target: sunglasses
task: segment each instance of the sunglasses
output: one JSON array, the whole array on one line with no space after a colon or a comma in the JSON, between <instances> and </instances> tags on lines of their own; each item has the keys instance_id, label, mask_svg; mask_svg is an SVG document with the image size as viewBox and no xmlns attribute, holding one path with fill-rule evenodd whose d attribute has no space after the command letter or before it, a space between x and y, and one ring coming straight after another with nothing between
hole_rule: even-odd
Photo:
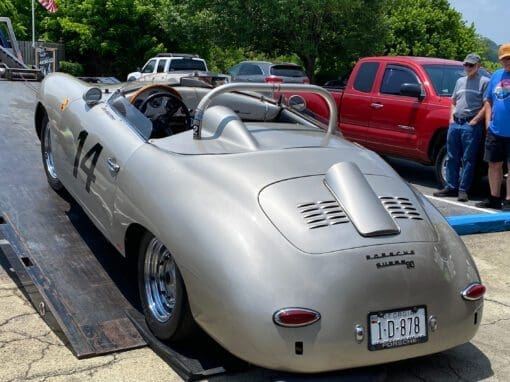
<instances>
[{"instance_id":1,"label":"sunglasses","mask_svg":"<svg viewBox=\"0 0 510 382\"><path fill-rule=\"evenodd\" d=\"M467 67L471 68L475 66L475 64L469 63L464 63L463 66L466 67Z\"/></svg>"}]
</instances>

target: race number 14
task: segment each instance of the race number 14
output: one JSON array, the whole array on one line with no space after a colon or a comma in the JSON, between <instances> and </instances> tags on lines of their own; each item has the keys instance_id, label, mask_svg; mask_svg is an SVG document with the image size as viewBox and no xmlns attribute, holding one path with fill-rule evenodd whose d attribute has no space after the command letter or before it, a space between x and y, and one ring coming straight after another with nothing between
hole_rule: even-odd
<instances>
[{"instance_id":1,"label":"race number 14","mask_svg":"<svg viewBox=\"0 0 510 382\"><path fill-rule=\"evenodd\" d=\"M84 156L80 159L85 141L88 136L88 132L84 130L79 133L77 140L78 140L78 145L74 161L73 172L73 176L77 179L78 171L78 165L83 170L86 175L86 183L85 187L87 192L90 192L90 186L92 182L95 182L96 176L94 175L94 171L100 154L103 148L99 143L96 143ZM90 162L88 165L87 163L90 158Z\"/></svg>"}]
</instances>

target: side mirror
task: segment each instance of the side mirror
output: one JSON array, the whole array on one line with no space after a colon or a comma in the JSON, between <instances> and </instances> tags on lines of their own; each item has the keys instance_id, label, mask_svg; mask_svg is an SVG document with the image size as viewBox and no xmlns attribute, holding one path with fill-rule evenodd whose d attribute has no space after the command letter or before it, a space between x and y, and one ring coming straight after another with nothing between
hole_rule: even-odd
<instances>
[{"instance_id":1,"label":"side mirror","mask_svg":"<svg viewBox=\"0 0 510 382\"><path fill-rule=\"evenodd\" d=\"M422 88L420 84L412 83L403 83L400 88L400 95L418 98L420 100L424 98L424 96L422 93Z\"/></svg>"},{"instance_id":2,"label":"side mirror","mask_svg":"<svg viewBox=\"0 0 510 382\"><path fill-rule=\"evenodd\" d=\"M306 108L306 102L304 98L302 96L298 95L292 95L288 100L288 106L300 112L305 110Z\"/></svg>"}]
</instances>

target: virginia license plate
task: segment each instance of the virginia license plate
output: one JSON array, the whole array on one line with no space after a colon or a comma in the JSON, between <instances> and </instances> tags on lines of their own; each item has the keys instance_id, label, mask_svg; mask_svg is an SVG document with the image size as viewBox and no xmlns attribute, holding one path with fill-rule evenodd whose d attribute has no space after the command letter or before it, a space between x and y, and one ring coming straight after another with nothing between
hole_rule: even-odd
<instances>
[{"instance_id":1,"label":"virginia license plate","mask_svg":"<svg viewBox=\"0 0 510 382\"><path fill-rule=\"evenodd\" d=\"M426 306L418 306L404 309L369 313L368 318L370 331L369 336L369 342L368 346L369 350L380 350L426 342L428 338L426 314Z\"/></svg>"}]
</instances>

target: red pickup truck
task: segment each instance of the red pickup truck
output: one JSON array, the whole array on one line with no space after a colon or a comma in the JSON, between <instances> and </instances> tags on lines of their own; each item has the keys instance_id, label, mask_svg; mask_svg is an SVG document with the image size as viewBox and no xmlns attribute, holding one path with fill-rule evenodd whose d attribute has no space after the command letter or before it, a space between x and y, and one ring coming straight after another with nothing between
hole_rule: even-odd
<instances>
[{"instance_id":1,"label":"red pickup truck","mask_svg":"<svg viewBox=\"0 0 510 382\"><path fill-rule=\"evenodd\" d=\"M338 126L345 137L377 152L384 155L397 156L427 164L434 164L439 184L444 186L444 164L446 152L445 144L451 106L451 96L457 79L464 74L462 62L435 58L386 56L364 58L357 62L343 89L328 88L335 99L338 109ZM317 115L327 117L329 113L326 104L316 95L299 93L305 100L308 109ZM483 69L481 74L491 76Z\"/></svg>"}]
</instances>

